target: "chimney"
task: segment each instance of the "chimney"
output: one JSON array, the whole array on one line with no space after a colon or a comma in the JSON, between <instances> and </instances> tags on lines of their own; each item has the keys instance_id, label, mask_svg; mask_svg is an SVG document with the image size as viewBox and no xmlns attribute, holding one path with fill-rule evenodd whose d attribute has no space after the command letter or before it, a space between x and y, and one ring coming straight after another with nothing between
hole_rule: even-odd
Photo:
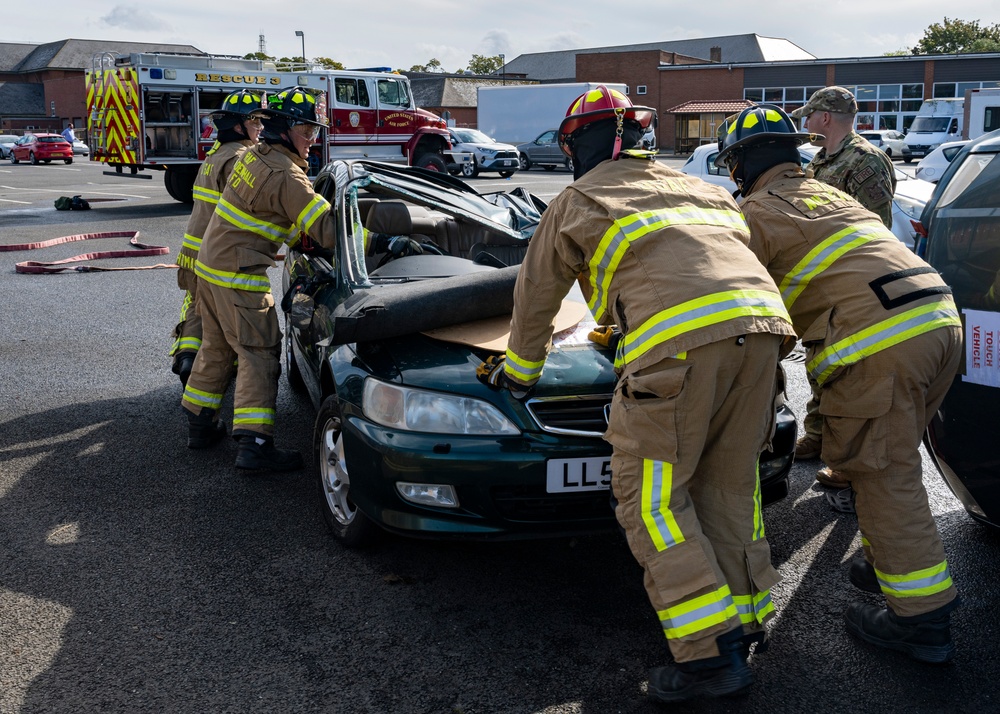
<instances>
[{"instance_id":1,"label":"chimney","mask_svg":"<svg viewBox=\"0 0 1000 714\"><path fill-rule=\"evenodd\" d=\"M710 62L717 63L721 63L722 59L722 50L720 46L715 46L710 48Z\"/></svg>"}]
</instances>

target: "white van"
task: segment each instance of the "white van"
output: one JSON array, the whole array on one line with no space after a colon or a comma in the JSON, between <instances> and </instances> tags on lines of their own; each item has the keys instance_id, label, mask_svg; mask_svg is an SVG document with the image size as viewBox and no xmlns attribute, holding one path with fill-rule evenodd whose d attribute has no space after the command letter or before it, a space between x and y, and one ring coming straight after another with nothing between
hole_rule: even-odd
<instances>
[{"instance_id":1,"label":"white van","mask_svg":"<svg viewBox=\"0 0 1000 714\"><path fill-rule=\"evenodd\" d=\"M943 142L961 139L964 122L964 99L957 98L933 99L924 101L906 134L905 144L910 148L910 154L903 159L907 163L926 156Z\"/></svg>"}]
</instances>

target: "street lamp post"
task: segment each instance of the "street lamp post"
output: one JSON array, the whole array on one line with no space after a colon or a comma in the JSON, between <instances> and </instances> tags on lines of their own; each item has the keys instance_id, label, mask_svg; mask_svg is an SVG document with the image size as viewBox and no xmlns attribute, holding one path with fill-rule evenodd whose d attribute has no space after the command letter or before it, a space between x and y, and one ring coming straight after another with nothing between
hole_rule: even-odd
<instances>
[{"instance_id":1,"label":"street lamp post","mask_svg":"<svg viewBox=\"0 0 1000 714\"><path fill-rule=\"evenodd\" d=\"M505 86L505 55L502 53L500 53L499 56L501 62L502 78L502 86Z\"/></svg>"},{"instance_id":2,"label":"street lamp post","mask_svg":"<svg viewBox=\"0 0 1000 714\"><path fill-rule=\"evenodd\" d=\"M301 38L302 46L302 54L303 64L307 63L306 62L305 48L304 37L304 32L300 30L296 30L294 35Z\"/></svg>"}]
</instances>

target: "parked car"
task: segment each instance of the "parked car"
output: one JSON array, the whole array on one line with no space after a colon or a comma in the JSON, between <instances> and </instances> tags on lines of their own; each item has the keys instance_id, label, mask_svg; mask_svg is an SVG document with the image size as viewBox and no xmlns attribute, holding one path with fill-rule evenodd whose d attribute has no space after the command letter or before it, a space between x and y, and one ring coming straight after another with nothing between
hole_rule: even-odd
<instances>
[{"instance_id":1,"label":"parked car","mask_svg":"<svg viewBox=\"0 0 1000 714\"><path fill-rule=\"evenodd\" d=\"M498 142L484 133L474 129L455 128L449 130L453 149L459 152L467 152L473 154L473 161L462 165L451 172L456 175L460 173L464 177L475 177L482 171L495 171L505 178L512 176L519 168L518 150L515 146Z\"/></svg>"},{"instance_id":2,"label":"parked car","mask_svg":"<svg viewBox=\"0 0 1000 714\"><path fill-rule=\"evenodd\" d=\"M535 166L540 166L549 172L559 166L565 167L568 171L573 171L573 161L563 153L558 143L558 129L552 129L542 133L533 141L517 145L521 170L527 170Z\"/></svg>"},{"instance_id":3,"label":"parked car","mask_svg":"<svg viewBox=\"0 0 1000 714\"><path fill-rule=\"evenodd\" d=\"M517 268L546 204L522 189L480 195L458 178L369 161L335 162L321 170L315 188L331 202L343 231L335 251L289 249L283 266L286 374L292 387L306 391L317 411L314 433L317 494L332 534L346 545L362 545L383 529L412 536L502 539L605 532L616 527L608 493L611 446L601 438L615 382L613 355L585 337L593 327L581 293L573 303L586 318L558 335L541 379L528 399L519 402L506 390L494 391L477 380L476 368L485 357L503 350L503 346L481 347L481 338L442 337L441 327L491 317L505 345ZM760 469L764 502L786 495L796 431L794 415L784 405L778 410L774 450L762 455ZM405 236L423 245L423 255L388 249L382 236Z\"/></svg>"},{"instance_id":4,"label":"parked car","mask_svg":"<svg viewBox=\"0 0 1000 714\"><path fill-rule=\"evenodd\" d=\"M967 139L942 143L917 163L914 174L918 178L933 183L937 183L950 163L964 146L969 143Z\"/></svg>"},{"instance_id":5,"label":"parked car","mask_svg":"<svg viewBox=\"0 0 1000 714\"><path fill-rule=\"evenodd\" d=\"M73 160L73 146L64 138L58 134L38 133L40 134L27 134L19 138L12 148L9 156L11 163L16 164L23 160L28 161L32 164L44 163L48 164L53 160L62 160L67 164L71 164Z\"/></svg>"},{"instance_id":6,"label":"parked car","mask_svg":"<svg viewBox=\"0 0 1000 714\"><path fill-rule=\"evenodd\" d=\"M967 356L945 399L926 432L925 443L945 481L973 519L1000 528L1000 459L997 455L997 426L1000 413L1000 232L1000 131L994 131L960 147L925 209L921 221L927 232L926 258L953 289L955 301L963 317Z\"/></svg>"},{"instance_id":7,"label":"parked car","mask_svg":"<svg viewBox=\"0 0 1000 714\"><path fill-rule=\"evenodd\" d=\"M18 137L14 135L0 135L0 159L9 159L11 150Z\"/></svg>"},{"instance_id":8,"label":"parked car","mask_svg":"<svg viewBox=\"0 0 1000 714\"><path fill-rule=\"evenodd\" d=\"M860 136L864 138L877 147L883 150L890 159L895 158L905 159L909 157L911 153L909 146L905 142L905 134L894 130L868 130L859 132Z\"/></svg>"},{"instance_id":9,"label":"parked car","mask_svg":"<svg viewBox=\"0 0 1000 714\"><path fill-rule=\"evenodd\" d=\"M924 206L933 192L935 186L925 181L912 178L902 171L895 170L897 185L893 200L893 219L892 232L903 243L912 248L917 238L917 228L913 225L913 221L919 221ZM716 144L706 144L696 148L680 170L685 173L696 176L711 183L725 187L733 193L736 189L736 185L730 178L726 171L715 166L714 162L719 152ZM819 149L811 145L804 145L798 148L803 166L807 165Z\"/></svg>"},{"instance_id":10,"label":"parked car","mask_svg":"<svg viewBox=\"0 0 1000 714\"><path fill-rule=\"evenodd\" d=\"M74 140L72 143L73 151L74 155L79 155L88 156L90 152L89 146L80 140Z\"/></svg>"}]
</instances>

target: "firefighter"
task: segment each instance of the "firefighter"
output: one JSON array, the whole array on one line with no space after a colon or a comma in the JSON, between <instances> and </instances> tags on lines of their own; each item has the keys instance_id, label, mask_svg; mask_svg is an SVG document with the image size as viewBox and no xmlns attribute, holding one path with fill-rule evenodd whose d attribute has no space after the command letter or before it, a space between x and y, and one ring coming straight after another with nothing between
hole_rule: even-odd
<instances>
[{"instance_id":1,"label":"firefighter","mask_svg":"<svg viewBox=\"0 0 1000 714\"><path fill-rule=\"evenodd\" d=\"M195 181L193 189L194 204L177 261L179 269L177 275L178 286L184 293L180 321L173 332L174 342L170 354L174 357L172 371L179 376L182 385L186 385L196 354L202 342L201 318L198 313L197 278L195 272L195 263L206 227L214 211L226 181L239 153L247 147L256 144L262 128L261 111L265 97L263 93L245 89L241 89L225 97L219 109L211 115L218 132L216 142L208 152Z\"/></svg>"},{"instance_id":2,"label":"firefighter","mask_svg":"<svg viewBox=\"0 0 1000 714\"><path fill-rule=\"evenodd\" d=\"M335 223L328 200L315 193L305 171L309 149L327 120L323 92L291 86L268 98L261 143L244 151L235 164L207 228L195 267L202 310L203 340L181 401L189 417L189 446L209 446L227 433L217 417L234 359L238 359L232 436L238 440L237 469L288 471L302 468L300 453L276 448L273 443L281 335L267 272L283 244L299 246L302 235L329 249L335 245Z\"/></svg>"},{"instance_id":3,"label":"firefighter","mask_svg":"<svg viewBox=\"0 0 1000 714\"><path fill-rule=\"evenodd\" d=\"M809 135L797 133L792 121L779 107L760 105L745 109L725 127L716 166L728 169L745 200L741 205L752 234L750 246L775 280L807 352L806 368L821 388L822 458L852 485L865 558L853 561L849 578L858 588L884 594L889 608L854 602L845 613L847 630L868 643L905 652L919 661L944 662L953 656L949 619L959 600L923 485L919 446L923 432L949 388L962 355L962 326L950 291L936 271L907 249L874 215L846 193L804 175L796 149Z\"/></svg>"},{"instance_id":4,"label":"firefighter","mask_svg":"<svg viewBox=\"0 0 1000 714\"><path fill-rule=\"evenodd\" d=\"M612 484L617 516L634 555L644 569L647 594L660 619L672 656L671 664L650 670L649 695L664 702L737 693L753 682L746 660L752 643L765 641L765 623L774 612L769 590L777 581L762 523L757 460L773 431L776 366L782 341L794 332L773 281L748 249L749 232L729 192L657 164L651 152L633 150L653 118L653 109L633 106L625 95L600 85L573 102L559 129L561 149L573 159L575 181L548 206L530 243L516 283L511 331L506 356L492 356L478 368L480 379L497 388L507 387L515 398L524 397L541 377L560 301L578 278L599 328L591 338L614 348L618 378L605 437L613 445Z\"/></svg>"}]
</instances>

